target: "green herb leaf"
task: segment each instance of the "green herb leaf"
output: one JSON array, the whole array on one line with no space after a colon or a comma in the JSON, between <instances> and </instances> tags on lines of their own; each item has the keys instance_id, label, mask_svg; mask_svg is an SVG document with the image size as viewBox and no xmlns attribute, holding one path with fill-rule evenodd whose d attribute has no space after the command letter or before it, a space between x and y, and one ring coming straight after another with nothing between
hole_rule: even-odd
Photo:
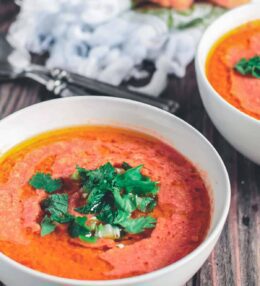
<instances>
[{"instance_id":1,"label":"green herb leaf","mask_svg":"<svg viewBox=\"0 0 260 286\"><path fill-rule=\"evenodd\" d=\"M142 198L141 197L137 197L136 199L137 203L137 208L142 212L149 212L153 211L153 210L156 206L157 204L155 199L150 197L146 197Z\"/></svg>"},{"instance_id":2,"label":"green herb leaf","mask_svg":"<svg viewBox=\"0 0 260 286\"><path fill-rule=\"evenodd\" d=\"M68 194L54 194L52 195L51 195L46 199L42 201L41 205L43 209L47 211L51 214L56 214L58 215L63 214L68 212Z\"/></svg>"},{"instance_id":3,"label":"green herb leaf","mask_svg":"<svg viewBox=\"0 0 260 286\"><path fill-rule=\"evenodd\" d=\"M142 175L141 170L143 166L142 165L132 168L128 163L123 163L122 166L126 171L122 174L117 174L115 168L109 163L108 163L95 170L88 170L83 168L77 167L77 174L73 177L79 179L88 194L85 205L75 209L77 212L84 214L95 214L98 221L106 225L111 225L117 227L123 227L125 231L133 233L139 233L148 228L153 228L156 221L150 217L143 217L136 219L131 218L132 213L137 209L143 212L151 212L156 205L156 201L154 197L158 191L157 183L152 181L149 177ZM98 225L99 229L101 229L103 225ZM89 233L86 237L90 237ZM92 232L89 227L89 232Z\"/></svg>"},{"instance_id":4,"label":"green herb leaf","mask_svg":"<svg viewBox=\"0 0 260 286\"><path fill-rule=\"evenodd\" d=\"M121 210L118 210L116 213L116 214L112 223L114 224L118 224L119 225L125 221L130 217L131 213L126 212Z\"/></svg>"},{"instance_id":5,"label":"green herb leaf","mask_svg":"<svg viewBox=\"0 0 260 286\"><path fill-rule=\"evenodd\" d=\"M78 212L82 214L94 214L98 213L105 208L103 207L106 206L110 200L112 194L109 193L103 190L96 187L91 191L91 192L89 196L88 197L87 204L81 207L74 209Z\"/></svg>"},{"instance_id":6,"label":"green herb leaf","mask_svg":"<svg viewBox=\"0 0 260 286\"><path fill-rule=\"evenodd\" d=\"M118 175L117 176L115 180L118 187L125 189L128 193L132 192L139 195L153 194L153 195L157 194L158 190L158 188L157 183L150 180L150 178L145 176L141 174L141 170L143 166L144 165L141 165L134 168L128 169L125 173Z\"/></svg>"},{"instance_id":7,"label":"green herb leaf","mask_svg":"<svg viewBox=\"0 0 260 286\"><path fill-rule=\"evenodd\" d=\"M124 228L125 231L129 233L135 234L143 232L146 229L154 228L156 223L156 219L152 217L148 216L144 217L142 217L135 219L130 218L121 223L121 224Z\"/></svg>"},{"instance_id":8,"label":"green herb leaf","mask_svg":"<svg viewBox=\"0 0 260 286\"><path fill-rule=\"evenodd\" d=\"M123 210L130 213L136 210L137 206L136 200L134 195L130 194L127 194L123 196L122 197L118 188L114 188L113 191L113 193L115 201L116 206L122 210Z\"/></svg>"},{"instance_id":9,"label":"green herb leaf","mask_svg":"<svg viewBox=\"0 0 260 286\"><path fill-rule=\"evenodd\" d=\"M117 210L114 208L113 204L108 202L109 201L104 201L102 209L98 215L97 213L97 220L98 218L101 222L111 224L113 223L117 214Z\"/></svg>"},{"instance_id":10,"label":"green herb leaf","mask_svg":"<svg viewBox=\"0 0 260 286\"><path fill-rule=\"evenodd\" d=\"M122 164L122 168L125 170L131 169L132 168L128 163L124 162Z\"/></svg>"},{"instance_id":11,"label":"green herb leaf","mask_svg":"<svg viewBox=\"0 0 260 286\"><path fill-rule=\"evenodd\" d=\"M80 236L84 236L91 235L90 229L88 228L86 224L87 218L85 217L76 217L73 221L69 226L68 231L71 237L75 238Z\"/></svg>"},{"instance_id":12,"label":"green herb leaf","mask_svg":"<svg viewBox=\"0 0 260 286\"><path fill-rule=\"evenodd\" d=\"M260 56L255 56L251 58L247 60L248 59L243 58L238 62L236 63L235 67L234 67L237 72L243 75L250 75L254 77L259 79L260 77Z\"/></svg>"},{"instance_id":13,"label":"green herb leaf","mask_svg":"<svg viewBox=\"0 0 260 286\"><path fill-rule=\"evenodd\" d=\"M71 179L77 181L81 180L80 179L80 174L78 170L79 167L77 167L75 172L71 175Z\"/></svg>"},{"instance_id":14,"label":"green herb leaf","mask_svg":"<svg viewBox=\"0 0 260 286\"><path fill-rule=\"evenodd\" d=\"M81 214L89 214L90 213L90 209L87 203L86 205L84 205L80 207L73 209L76 211Z\"/></svg>"},{"instance_id":15,"label":"green herb leaf","mask_svg":"<svg viewBox=\"0 0 260 286\"><path fill-rule=\"evenodd\" d=\"M51 233L55 230L56 226L50 218L46 215L41 222L41 235L42 237L47 235Z\"/></svg>"},{"instance_id":16,"label":"green herb leaf","mask_svg":"<svg viewBox=\"0 0 260 286\"><path fill-rule=\"evenodd\" d=\"M62 224L67 223L73 221L73 216L68 213L68 194L54 194L52 195L51 195L46 199L42 201L41 205L44 210L50 214L50 218L51 220Z\"/></svg>"},{"instance_id":17,"label":"green herb leaf","mask_svg":"<svg viewBox=\"0 0 260 286\"><path fill-rule=\"evenodd\" d=\"M66 214L60 215L52 214L50 218L54 221L61 224L65 224L73 221L74 220L74 216L68 213L64 213Z\"/></svg>"},{"instance_id":18,"label":"green herb leaf","mask_svg":"<svg viewBox=\"0 0 260 286\"><path fill-rule=\"evenodd\" d=\"M115 169L110 163L106 163L106 164L97 169L93 170L89 170L79 167L76 168L78 175L82 182L83 186L87 187L85 188L89 190L90 190L98 184L100 188L104 188L108 185L107 184L111 183L114 178L116 175Z\"/></svg>"},{"instance_id":19,"label":"green herb leaf","mask_svg":"<svg viewBox=\"0 0 260 286\"><path fill-rule=\"evenodd\" d=\"M54 194L52 195L51 195L46 199L42 201L41 205L45 212L49 213L49 215L45 215L45 216L41 223L41 235L44 236L54 231L57 225L53 222L61 223L60 224L68 223L74 220L74 217L68 213L68 194Z\"/></svg>"},{"instance_id":20,"label":"green herb leaf","mask_svg":"<svg viewBox=\"0 0 260 286\"><path fill-rule=\"evenodd\" d=\"M96 243L98 239L98 237L92 236L85 236L81 235L80 234L79 239L87 243Z\"/></svg>"},{"instance_id":21,"label":"green herb leaf","mask_svg":"<svg viewBox=\"0 0 260 286\"><path fill-rule=\"evenodd\" d=\"M51 193L56 191L60 189L62 185L62 183L61 179L53 179L50 174L47 174L38 172L30 179L29 184L36 189L42 189L46 191L47 193Z\"/></svg>"}]
</instances>

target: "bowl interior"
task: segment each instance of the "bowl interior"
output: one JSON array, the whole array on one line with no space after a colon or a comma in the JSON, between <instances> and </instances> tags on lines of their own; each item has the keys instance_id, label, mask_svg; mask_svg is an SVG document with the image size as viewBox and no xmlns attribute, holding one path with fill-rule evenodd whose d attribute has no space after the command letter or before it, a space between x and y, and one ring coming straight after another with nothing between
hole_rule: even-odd
<instances>
[{"instance_id":1,"label":"bowl interior","mask_svg":"<svg viewBox=\"0 0 260 286\"><path fill-rule=\"evenodd\" d=\"M226 218L229 206L230 194L229 179L225 168L219 156L215 150L203 136L193 128L183 121L168 113L153 107L128 100L108 98L104 97L91 97L87 96L53 100L38 104L22 110L8 117L0 122L0 152L3 153L18 143L24 140L42 132L54 129L76 125L90 124L111 125L131 128L160 138L175 148L197 166L208 185L212 193L213 205L212 223L206 240L210 238L211 234L220 231Z\"/></svg>"},{"instance_id":2,"label":"bowl interior","mask_svg":"<svg viewBox=\"0 0 260 286\"><path fill-rule=\"evenodd\" d=\"M250 21L256 20L260 18L260 3L256 3L252 4L247 4L235 9L228 12L215 21L209 27L205 32L201 40L198 48L197 57L198 62L201 69L205 74L205 66L208 54L212 47L216 42L219 39L225 34L231 30Z\"/></svg>"}]
</instances>

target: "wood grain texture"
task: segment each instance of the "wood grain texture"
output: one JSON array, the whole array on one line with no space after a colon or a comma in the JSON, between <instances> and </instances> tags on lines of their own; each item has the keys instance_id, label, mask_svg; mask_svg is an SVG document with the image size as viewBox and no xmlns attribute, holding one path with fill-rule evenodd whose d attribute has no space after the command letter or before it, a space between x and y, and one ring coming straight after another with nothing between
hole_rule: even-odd
<instances>
[{"instance_id":1,"label":"wood grain texture","mask_svg":"<svg viewBox=\"0 0 260 286\"><path fill-rule=\"evenodd\" d=\"M222 234L213 252L203 266L193 278L185 286L260 286L260 217L259 213L260 203L260 166L257 166L235 151L216 130L205 112L200 99L195 78L195 73L193 63L189 68L186 77L180 80L173 77L170 78L167 90L163 93L163 97L172 98L179 101L182 107L178 115L205 135L208 140L214 145L222 158L226 166L230 177L232 188L231 209L225 226ZM0 85L0 119L24 107L43 100L48 100L51 95L38 85L27 81L21 81L19 82ZM0 31L6 31L10 23L10 19L14 19L17 8L8 1L0 0ZM4 14L10 15L3 17Z\"/></svg>"}]
</instances>

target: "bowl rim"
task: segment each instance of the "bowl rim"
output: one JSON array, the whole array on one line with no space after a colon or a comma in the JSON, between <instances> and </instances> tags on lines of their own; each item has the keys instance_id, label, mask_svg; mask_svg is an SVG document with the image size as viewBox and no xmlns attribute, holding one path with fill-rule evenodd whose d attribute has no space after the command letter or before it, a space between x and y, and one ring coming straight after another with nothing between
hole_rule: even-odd
<instances>
[{"instance_id":1,"label":"bowl rim","mask_svg":"<svg viewBox=\"0 0 260 286\"><path fill-rule=\"evenodd\" d=\"M10 258L2 253L0 253L0 261L3 261L26 274L52 283L69 284L75 286L112 286L131 285L138 282L148 282L152 279L155 279L174 270L179 269L192 260L210 245L219 236L226 221L229 210L231 198L231 187L228 173L223 161L213 145L209 142L207 138L196 129L185 121L170 113L153 106L128 99L107 97L105 96L92 96L89 95L85 96L77 96L64 98L54 99L38 103L24 108L0 120L0 129L1 127L1 123L9 120L21 115L25 112L30 112L31 110L39 108L40 105L54 105L61 101L65 101L69 102L74 101L89 101L87 100L118 102L133 105L133 111L135 107L141 107L152 112L158 112L172 120L176 121L195 135L201 138L209 147L215 156L224 175L223 180L226 192L226 199L223 207L223 211L215 226L201 244L190 253L179 260L163 268L144 274L127 278L108 280L80 280L61 277L44 273L30 268Z\"/></svg>"},{"instance_id":2,"label":"bowl rim","mask_svg":"<svg viewBox=\"0 0 260 286\"><path fill-rule=\"evenodd\" d=\"M227 12L221 16L208 26L204 32L200 40L197 50L195 58L195 64L197 68L201 75L204 82L210 90L211 94L210 95L214 94L214 97L227 107L231 112L233 112L247 120L248 120L255 124L260 125L260 120L253 117L242 111L234 106L226 100L217 92L209 81L206 75L206 71L205 64L203 66L202 60L203 56L202 51L202 46L206 45L205 43L207 40L208 36L211 32L211 31L215 26L219 26L220 23L225 22L226 18L230 18L230 15L234 15L241 13L245 10L254 10L256 6L260 9L260 3L253 2L253 3L246 4L242 5ZM237 27L238 27L244 24L238 23L235 28L228 29L230 30L221 34L218 38L219 40L223 36ZM210 51L213 47L213 45L211 45L204 58L207 59ZM250 17L247 22L254 21ZM234 17L234 21L236 21L236 17Z\"/></svg>"}]
</instances>

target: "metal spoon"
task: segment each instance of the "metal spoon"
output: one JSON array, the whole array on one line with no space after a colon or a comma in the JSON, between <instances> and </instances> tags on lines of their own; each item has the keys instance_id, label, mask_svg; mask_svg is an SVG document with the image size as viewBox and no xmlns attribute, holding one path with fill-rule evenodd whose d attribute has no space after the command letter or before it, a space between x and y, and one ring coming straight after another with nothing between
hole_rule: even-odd
<instances>
[{"instance_id":1,"label":"metal spoon","mask_svg":"<svg viewBox=\"0 0 260 286\"><path fill-rule=\"evenodd\" d=\"M173 100L149 97L149 96L127 90L126 88L121 87L117 87L91 79L71 72L60 69L54 69L50 70L43 66L31 64L25 68L20 69L12 65L8 62L8 56L12 53L13 49L5 38L6 34L0 33L0 81L8 81L23 78L28 78L37 82L45 86L50 91L56 95L64 97L67 96L90 94L103 95L123 98L135 100L155 106L167 111L174 113L179 109L179 104Z\"/></svg>"}]
</instances>

